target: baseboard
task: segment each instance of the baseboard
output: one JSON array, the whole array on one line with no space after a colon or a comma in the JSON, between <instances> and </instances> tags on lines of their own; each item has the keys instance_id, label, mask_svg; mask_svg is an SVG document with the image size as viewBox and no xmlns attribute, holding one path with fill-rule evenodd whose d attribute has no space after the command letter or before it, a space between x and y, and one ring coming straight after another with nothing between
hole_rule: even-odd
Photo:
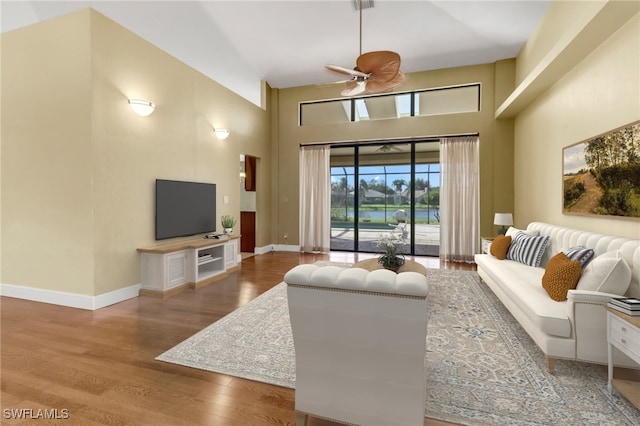
<instances>
[{"instance_id":1,"label":"baseboard","mask_svg":"<svg viewBox=\"0 0 640 426\"><path fill-rule=\"evenodd\" d=\"M276 251L295 252L300 252L300 246L296 245L275 245L276 249Z\"/></svg>"},{"instance_id":2,"label":"baseboard","mask_svg":"<svg viewBox=\"0 0 640 426\"><path fill-rule=\"evenodd\" d=\"M257 255L268 253L273 251L300 252L300 247L295 245L286 245L272 244L266 246L260 247L256 247L253 252Z\"/></svg>"},{"instance_id":3,"label":"baseboard","mask_svg":"<svg viewBox=\"0 0 640 426\"><path fill-rule=\"evenodd\" d=\"M51 290L8 284L0 284L0 295L10 297L32 301L88 310L95 310L136 297L138 296L141 285L137 284L96 296L92 296L66 292Z\"/></svg>"},{"instance_id":4,"label":"baseboard","mask_svg":"<svg viewBox=\"0 0 640 426\"><path fill-rule=\"evenodd\" d=\"M96 296L92 297L94 301L93 307L92 311L98 309L111 305L130 299L134 298L139 296L139 291L141 287L141 284L135 284L130 286L116 290Z\"/></svg>"}]
</instances>

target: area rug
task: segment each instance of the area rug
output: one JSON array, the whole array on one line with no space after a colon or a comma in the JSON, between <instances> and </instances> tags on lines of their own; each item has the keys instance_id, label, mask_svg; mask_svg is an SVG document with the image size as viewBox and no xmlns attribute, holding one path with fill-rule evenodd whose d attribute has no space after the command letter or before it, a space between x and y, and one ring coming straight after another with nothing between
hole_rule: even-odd
<instances>
[{"instance_id":1,"label":"area rug","mask_svg":"<svg viewBox=\"0 0 640 426\"><path fill-rule=\"evenodd\" d=\"M621 396L608 394L605 368L591 364L558 360L555 375L548 374L543 354L475 272L429 269L428 324L427 351L425 359L427 370L426 417L467 425L640 425L640 411ZM291 388L295 388L295 358L287 305L286 284L281 283L160 356L158 360Z\"/></svg>"}]
</instances>

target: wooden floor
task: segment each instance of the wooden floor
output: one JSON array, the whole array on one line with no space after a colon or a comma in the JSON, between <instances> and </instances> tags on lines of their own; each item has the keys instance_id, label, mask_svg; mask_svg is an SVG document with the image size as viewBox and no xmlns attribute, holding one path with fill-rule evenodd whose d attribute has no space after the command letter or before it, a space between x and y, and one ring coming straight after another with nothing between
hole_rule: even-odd
<instances>
[{"instance_id":1,"label":"wooden floor","mask_svg":"<svg viewBox=\"0 0 640 426\"><path fill-rule=\"evenodd\" d=\"M1 298L1 424L71 425L243 425L295 425L294 390L157 361L154 358L282 281L284 273L298 264L325 260L352 262L368 258L374 255L335 252L329 255L304 255L296 253L274 252L243 259L240 270L219 281L195 290L189 289L165 299L143 296L95 311L88 311L4 297ZM58 409L53 413L66 420L7 420L7 409L31 409L34 417L40 409ZM470 264L441 264L437 258L418 257L413 259L430 268L475 269ZM330 425L334 423L311 418L309 426ZM425 425L444 425L449 424L425 418Z\"/></svg>"},{"instance_id":2,"label":"wooden floor","mask_svg":"<svg viewBox=\"0 0 640 426\"><path fill-rule=\"evenodd\" d=\"M352 262L373 256L350 253L333 253L329 255L304 255L296 253L275 252L243 259L240 269L222 280L196 290L189 289L165 299L143 296L95 311L88 311L4 297L1 298L1 424L114 425L295 425L294 390L156 361L154 358L282 281L284 273L298 264L326 260ZM58 409L54 413L66 420L15 420L6 418L7 409L31 409L34 418L40 409ZM428 267L440 268L440 260L431 258L413 258ZM311 418L309 425L329 425L333 423ZM425 419L425 425L441 425L445 423ZM469 269L468 264L455 266Z\"/></svg>"}]
</instances>

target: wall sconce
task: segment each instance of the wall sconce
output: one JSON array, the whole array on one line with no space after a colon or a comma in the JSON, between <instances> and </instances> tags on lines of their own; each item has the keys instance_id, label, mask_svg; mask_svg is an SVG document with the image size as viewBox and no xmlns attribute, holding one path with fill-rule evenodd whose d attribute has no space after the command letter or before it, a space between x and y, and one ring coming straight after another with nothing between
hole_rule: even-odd
<instances>
[{"instance_id":1,"label":"wall sconce","mask_svg":"<svg viewBox=\"0 0 640 426\"><path fill-rule=\"evenodd\" d=\"M506 231L506 226L510 226L513 225L513 220L512 213L495 213L494 220L494 225L500 225L501 227L498 232L499 234L503 234L504 235Z\"/></svg>"},{"instance_id":2,"label":"wall sconce","mask_svg":"<svg viewBox=\"0 0 640 426\"><path fill-rule=\"evenodd\" d=\"M130 105L134 112L140 116L147 116L151 114L155 109L155 105L151 101L140 99L129 99L128 101Z\"/></svg>"},{"instance_id":3,"label":"wall sconce","mask_svg":"<svg viewBox=\"0 0 640 426\"><path fill-rule=\"evenodd\" d=\"M214 128L215 136L216 134L217 139L222 140L226 139L229 136L230 132L228 129L218 128Z\"/></svg>"}]
</instances>

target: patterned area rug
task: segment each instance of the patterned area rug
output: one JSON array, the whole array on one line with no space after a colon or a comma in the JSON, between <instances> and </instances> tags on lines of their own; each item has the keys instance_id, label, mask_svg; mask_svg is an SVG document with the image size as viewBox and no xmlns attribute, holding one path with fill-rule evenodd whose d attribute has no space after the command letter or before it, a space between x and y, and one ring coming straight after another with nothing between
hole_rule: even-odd
<instances>
[{"instance_id":1,"label":"patterned area rug","mask_svg":"<svg viewBox=\"0 0 640 426\"><path fill-rule=\"evenodd\" d=\"M640 425L640 412L624 398L607 394L605 369L591 364L558 360L553 376L547 373L543 354L475 272L439 270L429 269L428 276L430 290L428 301L429 316L426 361L427 371L427 396L425 416L432 418L469 425ZM295 384L295 357L287 307L286 284L282 283L158 357L159 360L292 388Z\"/></svg>"}]
</instances>

